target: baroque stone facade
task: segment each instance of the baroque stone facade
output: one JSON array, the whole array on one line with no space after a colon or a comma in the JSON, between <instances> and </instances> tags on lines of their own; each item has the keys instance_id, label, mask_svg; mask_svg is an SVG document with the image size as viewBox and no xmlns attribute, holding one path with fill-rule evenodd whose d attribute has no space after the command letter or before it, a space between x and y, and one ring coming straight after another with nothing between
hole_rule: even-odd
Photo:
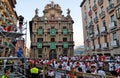
<instances>
[{"instance_id":1,"label":"baroque stone facade","mask_svg":"<svg viewBox=\"0 0 120 78\"><path fill-rule=\"evenodd\" d=\"M73 51L74 46L73 35L73 25L74 21L72 19L70 15L70 11L71 10L67 9L67 16L62 15L62 11L60 6L58 4L54 4L54 2L50 2L52 3L46 5L43 12L44 14L43 16L39 17L38 14L38 9L35 10L35 15L31 21L30 22L30 27L31 43L31 57L34 58L45 58L50 59L59 57L59 55L62 55L73 56L74 52L73 53L74 49Z\"/></svg>"}]
</instances>

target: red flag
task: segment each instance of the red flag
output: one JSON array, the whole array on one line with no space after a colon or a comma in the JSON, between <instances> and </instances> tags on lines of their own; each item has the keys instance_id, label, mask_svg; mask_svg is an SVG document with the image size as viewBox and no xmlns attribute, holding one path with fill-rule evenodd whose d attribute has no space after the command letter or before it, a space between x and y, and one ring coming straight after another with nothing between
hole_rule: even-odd
<instances>
[{"instance_id":1,"label":"red flag","mask_svg":"<svg viewBox=\"0 0 120 78\"><path fill-rule=\"evenodd\" d=\"M13 26L8 26L7 28L7 32L10 32L11 31L11 27Z\"/></svg>"}]
</instances>

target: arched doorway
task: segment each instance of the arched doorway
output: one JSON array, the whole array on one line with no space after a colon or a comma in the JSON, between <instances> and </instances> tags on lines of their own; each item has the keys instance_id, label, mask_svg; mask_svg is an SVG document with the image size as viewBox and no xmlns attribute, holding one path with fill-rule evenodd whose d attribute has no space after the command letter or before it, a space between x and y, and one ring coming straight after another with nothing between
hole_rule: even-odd
<instances>
[{"instance_id":1,"label":"arched doorway","mask_svg":"<svg viewBox=\"0 0 120 78\"><path fill-rule=\"evenodd\" d=\"M56 59L57 58L57 54L55 50L51 50L49 54L49 59L54 59L55 58Z\"/></svg>"}]
</instances>

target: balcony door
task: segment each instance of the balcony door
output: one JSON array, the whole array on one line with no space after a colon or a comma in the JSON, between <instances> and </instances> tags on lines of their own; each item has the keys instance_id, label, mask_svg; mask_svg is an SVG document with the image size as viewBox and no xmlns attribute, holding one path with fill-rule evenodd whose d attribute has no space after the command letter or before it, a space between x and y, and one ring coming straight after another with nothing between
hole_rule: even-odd
<instances>
[{"instance_id":1,"label":"balcony door","mask_svg":"<svg viewBox=\"0 0 120 78\"><path fill-rule=\"evenodd\" d=\"M49 54L49 59L56 59L57 58L57 54L55 50L51 50Z\"/></svg>"}]
</instances>

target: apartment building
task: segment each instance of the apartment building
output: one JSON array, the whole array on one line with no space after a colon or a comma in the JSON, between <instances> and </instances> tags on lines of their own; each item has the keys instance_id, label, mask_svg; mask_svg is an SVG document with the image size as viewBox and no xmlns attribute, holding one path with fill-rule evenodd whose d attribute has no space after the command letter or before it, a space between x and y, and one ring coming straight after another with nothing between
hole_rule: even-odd
<instances>
[{"instance_id":1,"label":"apartment building","mask_svg":"<svg viewBox=\"0 0 120 78\"><path fill-rule=\"evenodd\" d=\"M0 56L7 56L12 53L13 54L14 53L15 55L15 46L14 48L12 43L14 43L13 40L17 37L19 37L19 34L13 33L17 30L16 29L17 24L16 26L18 18L16 11L15 10L15 8L16 0L0 0Z\"/></svg>"},{"instance_id":2,"label":"apartment building","mask_svg":"<svg viewBox=\"0 0 120 78\"><path fill-rule=\"evenodd\" d=\"M84 36L84 40L85 50L86 54L98 54L102 55L100 54L107 55L119 55L120 53L120 0L83 0L80 6L81 8L82 14L83 26Z\"/></svg>"},{"instance_id":3,"label":"apartment building","mask_svg":"<svg viewBox=\"0 0 120 78\"><path fill-rule=\"evenodd\" d=\"M62 11L60 6L58 5L60 4L54 4L54 2L50 2L52 3L46 5L43 12L44 13L43 16L38 16L38 9L35 10L35 15L31 21L30 22L30 27L31 43L31 51L30 49L31 57L34 58L40 58L51 59L59 57L59 55L62 55L73 56L74 52L73 47L74 47L73 34L73 23L74 23L71 16L70 15L70 11L71 10L67 9L67 16L62 15Z\"/></svg>"}]
</instances>

